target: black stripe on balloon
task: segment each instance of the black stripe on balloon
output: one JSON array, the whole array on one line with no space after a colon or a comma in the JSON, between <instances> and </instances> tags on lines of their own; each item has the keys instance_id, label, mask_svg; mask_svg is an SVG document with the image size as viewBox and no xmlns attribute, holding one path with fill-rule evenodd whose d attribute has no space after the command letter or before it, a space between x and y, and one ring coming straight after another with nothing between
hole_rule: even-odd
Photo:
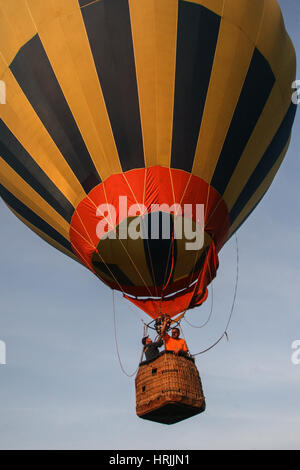
<instances>
[{"instance_id":1,"label":"black stripe on balloon","mask_svg":"<svg viewBox=\"0 0 300 470\"><path fill-rule=\"evenodd\" d=\"M216 14L201 5L187 2L180 0L178 14L177 47L174 110L171 167L180 169L190 172L192 169L204 108L213 64L220 26L220 17Z\"/></svg>"},{"instance_id":2,"label":"black stripe on balloon","mask_svg":"<svg viewBox=\"0 0 300 470\"><path fill-rule=\"evenodd\" d=\"M105 102L121 164L123 171L145 166L139 106L137 83L132 38L128 0L104 0L100 2L91 3L81 10Z\"/></svg>"},{"instance_id":3,"label":"black stripe on balloon","mask_svg":"<svg viewBox=\"0 0 300 470\"><path fill-rule=\"evenodd\" d=\"M11 70L23 91L61 153L87 193L94 187L101 182L101 180L88 151L52 68L42 44L38 35L36 35L22 47L13 61L10 66Z\"/></svg>"},{"instance_id":4,"label":"black stripe on balloon","mask_svg":"<svg viewBox=\"0 0 300 470\"><path fill-rule=\"evenodd\" d=\"M211 184L222 196L249 140L269 97L275 82L275 78L269 64L262 54L255 48L253 55L245 81L224 144L212 179Z\"/></svg>"},{"instance_id":5,"label":"black stripe on balloon","mask_svg":"<svg viewBox=\"0 0 300 470\"><path fill-rule=\"evenodd\" d=\"M296 112L296 106L292 102L283 121L268 148L255 169L230 212L230 222L233 223L263 181L267 176L270 171L283 151L289 139Z\"/></svg>"},{"instance_id":6,"label":"black stripe on balloon","mask_svg":"<svg viewBox=\"0 0 300 470\"><path fill-rule=\"evenodd\" d=\"M103 274L107 275L115 284L116 280L117 280L119 284L123 287L129 286L133 286L134 285L130 279L126 276L119 266L115 264L105 263L95 260L92 260L92 264L97 273L101 276Z\"/></svg>"},{"instance_id":7,"label":"black stripe on balloon","mask_svg":"<svg viewBox=\"0 0 300 470\"><path fill-rule=\"evenodd\" d=\"M172 241L172 236L174 228L173 218L169 213L159 212L154 212L147 215L144 219L144 224L142 225L144 249L148 268L155 286L164 286L167 282L171 273L170 283L172 282L174 274L174 268L176 264L177 254L177 247L176 240ZM172 263L174 265L172 274L171 275ZM172 262L172 249L173 253L174 261ZM174 243L173 249L172 247L172 243Z\"/></svg>"},{"instance_id":8,"label":"black stripe on balloon","mask_svg":"<svg viewBox=\"0 0 300 470\"><path fill-rule=\"evenodd\" d=\"M80 8L87 6L89 3L92 3L90 2L94 0L79 0L79 4Z\"/></svg>"},{"instance_id":9,"label":"black stripe on balloon","mask_svg":"<svg viewBox=\"0 0 300 470\"><path fill-rule=\"evenodd\" d=\"M31 224L62 246L72 253L73 251L70 242L67 240L52 227L35 213L25 205L11 193L2 185L0 183L0 195L7 204L18 214L25 219Z\"/></svg>"},{"instance_id":10,"label":"black stripe on balloon","mask_svg":"<svg viewBox=\"0 0 300 470\"><path fill-rule=\"evenodd\" d=\"M59 214L68 222L70 222L75 209L71 204L43 171L6 126L4 122L0 119L0 154L4 161L33 189Z\"/></svg>"}]
</instances>

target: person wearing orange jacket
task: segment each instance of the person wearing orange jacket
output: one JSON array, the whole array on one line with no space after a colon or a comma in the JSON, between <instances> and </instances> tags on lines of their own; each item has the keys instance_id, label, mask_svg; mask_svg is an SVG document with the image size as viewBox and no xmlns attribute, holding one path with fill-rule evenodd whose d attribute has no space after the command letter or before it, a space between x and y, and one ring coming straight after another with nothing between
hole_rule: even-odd
<instances>
[{"instance_id":1,"label":"person wearing orange jacket","mask_svg":"<svg viewBox=\"0 0 300 470\"><path fill-rule=\"evenodd\" d=\"M164 324L162 330L162 338L164 341L165 345L165 349L168 351L172 351L176 354L180 354L180 353L184 354L184 355L188 353L188 348L185 340L179 337L180 336L180 332L179 328L172 328L171 336L167 333L165 333L166 325L167 324Z\"/></svg>"}]
</instances>

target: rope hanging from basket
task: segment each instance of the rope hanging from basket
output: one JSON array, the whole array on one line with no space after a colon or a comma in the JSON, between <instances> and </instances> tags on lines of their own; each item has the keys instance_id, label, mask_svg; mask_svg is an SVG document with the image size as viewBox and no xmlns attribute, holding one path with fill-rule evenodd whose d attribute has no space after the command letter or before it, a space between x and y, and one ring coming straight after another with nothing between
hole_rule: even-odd
<instances>
[{"instance_id":1,"label":"rope hanging from basket","mask_svg":"<svg viewBox=\"0 0 300 470\"><path fill-rule=\"evenodd\" d=\"M118 358L121 370L128 377L133 377L137 372L139 368L139 365L142 360L143 356L144 348L142 348L141 356L137 367L133 373L129 374L124 368L121 359L119 350L118 343L116 328L116 315L115 302L114 289L113 291L113 303L114 329L114 333L116 348ZM141 319L143 323L143 337L147 335L148 329L148 325L146 325L144 321Z\"/></svg>"},{"instance_id":2,"label":"rope hanging from basket","mask_svg":"<svg viewBox=\"0 0 300 470\"><path fill-rule=\"evenodd\" d=\"M211 319L213 311L213 282L211 285L211 306L209 315L206 321L200 325L199 326L191 324L183 315L183 318L187 324L193 328L201 329L202 328L208 324ZM185 311L184 314L186 313Z\"/></svg>"},{"instance_id":3,"label":"rope hanging from basket","mask_svg":"<svg viewBox=\"0 0 300 470\"><path fill-rule=\"evenodd\" d=\"M192 354L193 357L204 353L208 351L217 345L225 335L227 341L229 340L227 330L229 326L232 316L235 304L236 297L238 284L239 276L239 256L238 241L237 236L235 233L236 249L236 277L234 293L233 300L230 313L225 329L223 333L218 339L216 342L215 342L209 347L195 354Z\"/></svg>"}]
</instances>

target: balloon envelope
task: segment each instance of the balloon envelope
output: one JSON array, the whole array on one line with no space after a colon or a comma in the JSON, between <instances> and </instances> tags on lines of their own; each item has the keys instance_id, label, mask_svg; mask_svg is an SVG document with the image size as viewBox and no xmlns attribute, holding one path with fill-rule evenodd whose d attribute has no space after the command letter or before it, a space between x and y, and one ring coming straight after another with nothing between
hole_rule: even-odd
<instances>
[{"instance_id":1,"label":"balloon envelope","mask_svg":"<svg viewBox=\"0 0 300 470\"><path fill-rule=\"evenodd\" d=\"M33 0L0 0L0 78L6 85L6 104L0 106L0 194L11 210L36 233L59 250L84 264L110 287L122 291L126 297L154 317L162 313L173 315L187 308L201 304L207 297L207 286L216 274L219 250L245 220L267 191L287 151L296 107L291 101L291 85L295 77L295 52L285 29L277 0L105 0L92 2L88 0L55 0L44 2ZM191 249L189 233L180 233L180 223L190 222L194 234L199 224L198 206L203 208L203 244ZM164 222L169 231L166 236L161 229L153 236L152 229Z\"/></svg>"}]
</instances>

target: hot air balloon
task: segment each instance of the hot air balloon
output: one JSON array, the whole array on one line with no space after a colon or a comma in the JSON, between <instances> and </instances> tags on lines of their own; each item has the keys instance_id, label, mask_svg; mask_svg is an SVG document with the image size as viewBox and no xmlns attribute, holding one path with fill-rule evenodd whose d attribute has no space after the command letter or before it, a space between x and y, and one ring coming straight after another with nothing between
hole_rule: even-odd
<instances>
[{"instance_id":1,"label":"hot air balloon","mask_svg":"<svg viewBox=\"0 0 300 470\"><path fill-rule=\"evenodd\" d=\"M207 286L217 274L219 251L257 206L272 182L288 148L296 107L291 100L291 85L295 78L295 55L293 46L285 29L277 0L53 0L46 2L35 0L0 0L0 78L6 85L6 105L1 105L0 144L0 195L18 218L54 247L83 264L110 288L121 291L125 297L155 319L163 315L173 316L203 303L207 296ZM189 249L190 238L184 232L178 236L178 220L190 222L195 234L199 221L198 206L203 207L202 245L196 249ZM159 224L164 220L170 231L166 237L160 230L153 236L154 220Z\"/></svg>"}]
</instances>

